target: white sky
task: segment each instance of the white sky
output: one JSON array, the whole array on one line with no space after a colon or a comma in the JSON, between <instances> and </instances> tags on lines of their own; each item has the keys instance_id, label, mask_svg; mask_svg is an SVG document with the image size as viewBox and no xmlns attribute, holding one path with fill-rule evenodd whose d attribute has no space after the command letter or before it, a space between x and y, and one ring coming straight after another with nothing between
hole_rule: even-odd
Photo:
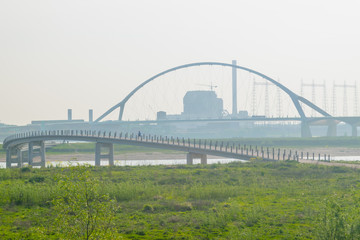
<instances>
[{"instance_id":1,"label":"white sky","mask_svg":"<svg viewBox=\"0 0 360 240\"><path fill-rule=\"evenodd\" d=\"M10 124L26 124L33 120L66 119L67 109L73 108L73 119L88 119L88 109L93 109L95 118L117 103L130 91L143 81L159 72L175 66L198 61L218 61L230 63L232 59L236 59L239 65L252 68L276 79L280 78L282 83L296 92L300 92L300 79L309 82L313 80L320 82L327 81L330 89L334 81L340 84L346 81L350 83L359 80L360 72L360 1L356 0L335 1L331 0L304 0L300 1L282 0L225 0L221 1L203 0L136 0L128 1L60 0L56 1L46 0L0 0L0 122Z\"/></svg>"}]
</instances>

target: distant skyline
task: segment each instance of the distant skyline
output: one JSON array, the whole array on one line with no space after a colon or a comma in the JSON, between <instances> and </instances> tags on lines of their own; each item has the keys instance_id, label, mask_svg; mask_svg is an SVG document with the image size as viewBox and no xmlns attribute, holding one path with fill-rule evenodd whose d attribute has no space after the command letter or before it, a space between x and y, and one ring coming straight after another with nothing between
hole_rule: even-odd
<instances>
[{"instance_id":1,"label":"distant skyline","mask_svg":"<svg viewBox=\"0 0 360 240\"><path fill-rule=\"evenodd\" d=\"M360 2L356 0L341 1L327 0L310 1L262 0L247 1L229 0L221 1L202 0L192 1L152 0L124 1L64 0L60 1L38 0L28 1L22 0L0 1L0 123L27 125L33 120L47 120L66 119L68 107L73 109L73 119L88 119L88 109L94 109L95 119L126 96L136 86L148 78L166 69L191 62L208 61L229 62L236 59L238 64L261 72L281 82L295 92L300 93L300 81L326 83L330 89L334 81L338 84L360 82L360 31L358 30ZM165 85L159 92L167 90Z\"/></svg>"}]
</instances>

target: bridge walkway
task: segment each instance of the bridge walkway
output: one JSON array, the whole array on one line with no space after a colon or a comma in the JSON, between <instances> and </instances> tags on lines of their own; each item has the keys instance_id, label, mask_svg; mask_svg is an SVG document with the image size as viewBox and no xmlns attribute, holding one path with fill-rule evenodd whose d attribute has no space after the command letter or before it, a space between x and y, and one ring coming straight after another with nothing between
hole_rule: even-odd
<instances>
[{"instance_id":1,"label":"bridge walkway","mask_svg":"<svg viewBox=\"0 0 360 240\"><path fill-rule=\"evenodd\" d=\"M228 142L214 140L194 139L152 135L141 135L118 132L97 131L87 130L54 130L52 131L36 131L16 134L8 137L4 140L3 147L7 151L6 162L6 167L22 167L26 162L28 165L45 167L46 157L45 141L74 141L95 142L95 165L100 166L103 159L107 160L110 165L114 165L114 149L113 144L120 144L172 150L186 152L187 164L193 164L193 159L200 158L202 164L207 164L207 155L246 160L253 158L261 158L265 160L276 160L299 159L299 154L296 152L288 152L273 148L269 148L237 144ZM36 161L36 157L40 157L40 161Z\"/></svg>"}]
</instances>

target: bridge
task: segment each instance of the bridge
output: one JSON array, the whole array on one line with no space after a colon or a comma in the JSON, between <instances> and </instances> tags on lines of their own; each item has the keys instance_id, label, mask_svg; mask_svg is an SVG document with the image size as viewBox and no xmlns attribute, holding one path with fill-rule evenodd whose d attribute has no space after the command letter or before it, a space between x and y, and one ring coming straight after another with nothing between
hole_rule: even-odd
<instances>
[{"instance_id":1,"label":"bridge","mask_svg":"<svg viewBox=\"0 0 360 240\"><path fill-rule=\"evenodd\" d=\"M305 120L300 117L267 117L261 116L263 117L258 117L254 118L250 117L246 118L230 118L214 119L208 118L210 119L185 119L181 120L177 119L171 120L137 120L129 122L135 124L151 124L168 123L191 122L291 122L301 122ZM354 137L358 136L357 131L357 127L360 126L360 117L354 117L348 116L344 117L338 116L326 116L322 117L307 117L306 120L308 126L328 126L327 136L332 137L336 136L337 132L336 125L342 122L350 125L352 129L352 136Z\"/></svg>"},{"instance_id":2,"label":"bridge","mask_svg":"<svg viewBox=\"0 0 360 240\"><path fill-rule=\"evenodd\" d=\"M328 126L327 136L336 136L336 127L338 123L343 122L351 125L352 129L352 135L357 137L357 127L360 126L360 117L334 117L310 101L301 96L298 95L279 82L264 74L255 70L245 67L237 65L234 60L232 64L219 62L199 62L182 65L165 70L151 77L136 87L121 101L109 109L94 121L96 123L101 121L110 114L117 109L119 109L119 115L118 120L122 121L123 116L126 103L141 89L158 78L167 74L181 69L197 67L198 66L218 66L232 68L233 72L233 114L237 112L236 87L236 70L242 70L258 76L264 79L275 86L290 97L291 101L300 117L288 118L270 118L266 117L262 119L253 119L251 118L241 119L231 116L232 119L226 120L227 119L203 120L207 121L265 121L263 122L272 121L299 121L301 124L301 137L312 137L310 126ZM320 117L307 117L302 106L306 106L323 116Z\"/></svg>"},{"instance_id":3,"label":"bridge","mask_svg":"<svg viewBox=\"0 0 360 240\"><path fill-rule=\"evenodd\" d=\"M201 159L201 164L207 164L207 155L246 160L253 158L260 157L265 160L274 160L299 159L299 155L296 151L287 153L279 149L269 148L261 148L225 142L209 140L176 138L172 137L153 136L149 135L145 136L139 136L135 134L99 131L79 130L59 130L55 131L39 131L16 134L6 138L3 144L3 148L6 149L6 168L17 167L21 167L26 163L32 166L36 166L45 167L46 157L45 141L52 141L56 140L67 141L72 141L95 142L95 165L100 166L102 160L107 160L110 165L114 165L114 144L121 144L179 151L187 153L187 164L193 164L193 159L197 158ZM35 157L40 157L40 161L34 161Z\"/></svg>"},{"instance_id":4,"label":"bridge","mask_svg":"<svg viewBox=\"0 0 360 240\"><path fill-rule=\"evenodd\" d=\"M126 127L131 124L158 126L164 123L199 122L250 122L254 123L258 122L262 123L277 122L295 122L300 123L301 131L301 137L312 137L311 126L327 126L327 136L337 136L337 126L341 123L345 123L350 125L352 129L352 136L357 136L357 127L360 126L360 116L349 117L345 116L333 116L303 97L298 95L282 84L264 74L249 68L244 67L234 64L215 62L197 62L178 66L161 72L151 77L136 87L118 103L109 109L94 121L91 109L91 119L89 111L89 123L73 125L74 126L67 125L68 121L62 121L61 123L41 124L38 123L32 130L57 130L65 128L79 129L108 131L112 131L115 129L129 132L133 130ZM227 116L218 118L196 118L173 119L124 121L123 117L125 106L134 95L141 89L148 85L162 76L178 70L189 68L194 68L200 66L218 66L232 69L233 77L233 101L232 103L233 113ZM234 94L236 87L236 70L246 71L262 78L268 83L278 88L278 91L288 95L290 103L297 112L295 117L280 117L280 113L277 117L271 117L263 115L255 117L241 117L239 113L237 116L237 108L236 93ZM119 110L118 121L107 122L103 119L116 110ZM305 114L306 107L315 111L321 115L316 117ZM158 129L154 128L156 130L150 131L154 134L158 134ZM235 127L229 131L236 130ZM192 137L199 137L197 134ZM252 78L250 81L256 82ZM28 128L22 131L28 131ZM163 133L167 135L172 133ZM177 133L172 134L177 136ZM181 135L186 137L186 134Z\"/></svg>"}]
</instances>

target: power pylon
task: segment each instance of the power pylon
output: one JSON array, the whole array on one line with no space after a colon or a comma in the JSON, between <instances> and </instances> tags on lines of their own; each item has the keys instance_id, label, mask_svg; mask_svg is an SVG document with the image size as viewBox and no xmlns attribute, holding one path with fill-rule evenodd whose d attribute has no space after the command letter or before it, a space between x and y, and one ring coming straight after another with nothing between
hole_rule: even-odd
<instances>
[{"instance_id":1,"label":"power pylon","mask_svg":"<svg viewBox=\"0 0 360 240\"><path fill-rule=\"evenodd\" d=\"M323 108L326 112L327 110L327 106L326 87L325 80L323 84L315 84L314 79L311 84L307 83L303 83L302 79L301 82L301 96L305 95L304 94L304 87L311 87L312 91L312 103L316 104L316 88L323 88ZM313 117L315 115L315 111L313 110L312 109L312 113Z\"/></svg>"},{"instance_id":2,"label":"power pylon","mask_svg":"<svg viewBox=\"0 0 360 240\"><path fill-rule=\"evenodd\" d=\"M352 85L346 84L346 81L344 81L344 84L342 84L338 85L334 83L333 88L333 113L335 116L336 108L336 89L339 88L343 88L343 116L348 116L348 102L347 89L352 88L354 89L354 113L352 114L357 115L358 109L358 100L357 95L358 97L357 91L357 87L356 82Z\"/></svg>"}]
</instances>

